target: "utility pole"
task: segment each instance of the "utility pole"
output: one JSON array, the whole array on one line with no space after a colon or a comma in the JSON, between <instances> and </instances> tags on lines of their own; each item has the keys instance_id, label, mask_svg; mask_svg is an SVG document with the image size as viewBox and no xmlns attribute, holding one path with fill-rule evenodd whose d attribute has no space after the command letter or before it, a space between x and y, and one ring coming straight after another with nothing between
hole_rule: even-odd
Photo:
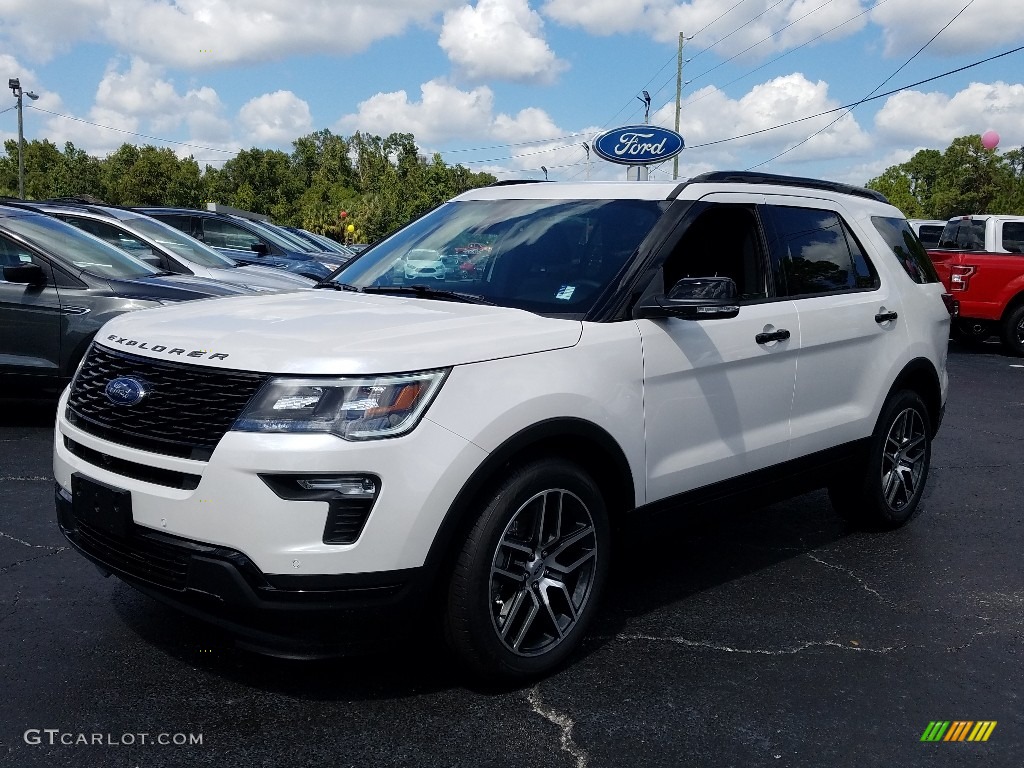
<instances>
[{"instance_id":1,"label":"utility pole","mask_svg":"<svg viewBox=\"0 0 1024 768\"><path fill-rule=\"evenodd\" d=\"M678 42L677 67L676 97L675 108L675 122L674 127L677 134L679 133L680 125L681 97L683 61L683 50L685 38L683 32L680 32ZM678 175L679 163L677 154L673 159L673 180L678 179Z\"/></svg>"},{"instance_id":2,"label":"utility pole","mask_svg":"<svg viewBox=\"0 0 1024 768\"><path fill-rule=\"evenodd\" d=\"M18 147L19 173L18 177L19 187L19 199L25 200L24 187L24 154L23 117L23 94L34 100L39 99L38 95L30 91L23 92L19 78L13 78L9 80L9 85L17 100L18 132Z\"/></svg>"}]
</instances>

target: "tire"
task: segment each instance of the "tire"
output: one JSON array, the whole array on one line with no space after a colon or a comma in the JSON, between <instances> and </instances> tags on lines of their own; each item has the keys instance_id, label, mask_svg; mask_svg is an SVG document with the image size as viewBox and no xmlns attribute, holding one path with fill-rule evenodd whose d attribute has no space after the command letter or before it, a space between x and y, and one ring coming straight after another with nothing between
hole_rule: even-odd
<instances>
[{"instance_id":1,"label":"tire","mask_svg":"<svg viewBox=\"0 0 1024 768\"><path fill-rule=\"evenodd\" d=\"M992 334L992 329L989 322L978 320L955 319L952 324L951 329L951 335L953 339L961 343L973 346L978 346L983 344Z\"/></svg>"},{"instance_id":2,"label":"tire","mask_svg":"<svg viewBox=\"0 0 1024 768\"><path fill-rule=\"evenodd\" d=\"M1001 333L1001 339L1004 346L1009 353L1018 356L1024 356L1024 303L1009 312L1002 322Z\"/></svg>"},{"instance_id":3,"label":"tire","mask_svg":"<svg viewBox=\"0 0 1024 768\"><path fill-rule=\"evenodd\" d=\"M866 457L859 465L851 468L849 477L833 482L828 488L831 505L847 519L870 528L892 529L901 526L912 517L920 501L927 478L930 462L932 431L928 411L919 395L909 389L896 392L886 403L869 443Z\"/></svg>"},{"instance_id":4,"label":"tire","mask_svg":"<svg viewBox=\"0 0 1024 768\"><path fill-rule=\"evenodd\" d=\"M608 573L609 534L606 507L596 483L576 465L561 458L534 461L513 470L488 498L457 559L448 589L444 633L453 651L477 678L497 682L518 682L545 675L563 663L578 646L593 619Z\"/></svg>"}]
</instances>

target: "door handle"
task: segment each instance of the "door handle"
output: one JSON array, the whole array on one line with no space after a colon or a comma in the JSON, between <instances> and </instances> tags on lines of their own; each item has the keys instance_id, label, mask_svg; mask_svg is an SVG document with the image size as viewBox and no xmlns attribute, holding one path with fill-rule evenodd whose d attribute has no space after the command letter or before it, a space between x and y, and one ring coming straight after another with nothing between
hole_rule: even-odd
<instances>
[{"instance_id":1,"label":"door handle","mask_svg":"<svg viewBox=\"0 0 1024 768\"><path fill-rule=\"evenodd\" d=\"M875 322L880 324L883 323L896 320L898 316L897 311L887 311L878 313L874 316Z\"/></svg>"},{"instance_id":2,"label":"door handle","mask_svg":"<svg viewBox=\"0 0 1024 768\"><path fill-rule=\"evenodd\" d=\"M755 337L756 344L766 344L773 341L782 341L790 338L790 332L785 329L778 329L771 332L766 332L758 333Z\"/></svg>"}]
</instances>

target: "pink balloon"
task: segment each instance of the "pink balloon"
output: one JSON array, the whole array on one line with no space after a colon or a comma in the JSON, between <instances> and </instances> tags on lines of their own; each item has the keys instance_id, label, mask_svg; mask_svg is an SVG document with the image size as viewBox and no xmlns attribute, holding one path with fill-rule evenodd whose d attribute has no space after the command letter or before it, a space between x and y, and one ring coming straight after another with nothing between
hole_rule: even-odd
<instances>
[{"instance_id":1,"label":"pink balloon","mask_svg":"<svg viewBox=\"0 0 1024 768\"><path fill-rule=\"evenodd\" d=\"M994 149L998 145L1000 138L999 134L993 130L987 130L981 137L981 142L984 148L990 150Z\"/></svg>"}]
</instances>

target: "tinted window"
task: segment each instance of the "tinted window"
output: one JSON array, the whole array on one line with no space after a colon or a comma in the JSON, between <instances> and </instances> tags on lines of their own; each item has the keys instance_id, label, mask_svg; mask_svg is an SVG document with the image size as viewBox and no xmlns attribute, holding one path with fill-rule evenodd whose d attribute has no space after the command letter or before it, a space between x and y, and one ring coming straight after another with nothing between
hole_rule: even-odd
<instances>
[{"instance_id":1,"label":"tinted window","mask_svg":"<svg viewBox=\"0 0 1024 768\"><path fill-rule=\"evenodd\" d=\"M917 283L931 283L940 282L931 261L918 238L914 237L912 229L905 219L882 217L872 217L872 223L887 244L906 273Z\"/></svg>"},{"instance_id":2,"label":"tinted window","mask_svg":"<svg viewBox=\"0 0 1024 768\"><path fill-rule=\"evenodd\" d=\"M777 265L788 296L795 296L869 289L877 287L878 281L857 241L833 211L794 207L768 206L773 225L773 234L770 244L773 259Z\"/></svg>"},{"instance_id":3,"label":"tinted window","mask_svg":"<svg viewBox=\"0 0 1024 768\"><path fill-rule=\"evenodd\" d=\"M1024 222L1003 222L1002 240L1003 246L1007 251L1018 253L1024 252Z\"/></svg>"},{"instance_id":4,"label":"tinted window","mask_svg":"<svg viewBox=\"0 0 1024 768\"><path fill-rule=\"evenodd\" d=\"M204 242L213 247L243 250L251 250L251 246L262 242L259 238L241 227L229 222L214 218L207 218L203 220L204 234Z\"/></svg>"},{"instance_id":5,"label":"tinted window","mask_svg":"<svg viewBox=\"0 0 1024 768\"><path fill-rule=\"evenodd\" d=\"M918 236L925 248L933 248L938 246L939 240L944 227L943 225L921 225L918 232Z\"/></svg>"},{"instance_id":6,"label":"tinted window","mask_svg":"<svg viewBox=\"0 0 1024 768\"><path fill-rule=\"evenodd\" d=\"M984 219L958 219L947 223L940 237L939 248L966 251L982 251L985 247L985 237L986 223Z\"/></svg>"},{"instance_id":7,"label":"tinted window","mask_svg":"<svg viewBox=\"0 0 1024 768\"><path fill-rule=\"evenodd\" d=\"M667 293L683 278L730 278L736 285L737 297L742 300L759 300L768 296L765 274L765 261L757 218L752 207L712 203L692 221L664 264L664 287Z\"/></svg>"}]
</instances>

